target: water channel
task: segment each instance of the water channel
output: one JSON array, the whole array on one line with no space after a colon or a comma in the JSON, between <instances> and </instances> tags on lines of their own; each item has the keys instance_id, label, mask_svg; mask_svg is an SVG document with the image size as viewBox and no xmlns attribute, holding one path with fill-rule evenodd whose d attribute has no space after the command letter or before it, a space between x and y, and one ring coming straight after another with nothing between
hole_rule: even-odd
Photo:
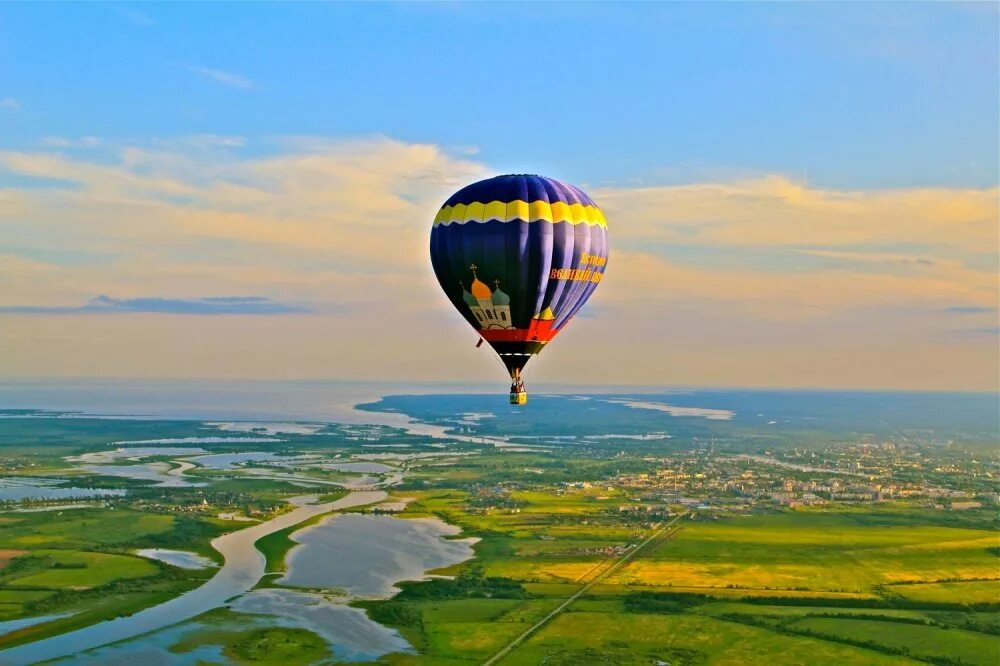
<instances>
[{"instance_id":1,"label":"water channel","mask_svg":"<svg viewBox=\"0 0 1000 666\"><path fill-rule=\"evenodd\" d=\"M117 618L35 642L0 651L0 664L9 665L29 664L64 657L151 632L179 623L226 604L227 600L250 591L264 575L266 562L264 556L254 547L254 543L264 536L300 523L314 516L329 512L383 501L388 495L383 491L355 491L336 501L318 504L298 502L296 508L271 520L220 536L212 541L212 546L223 555L225 562L216 575L200 587L164 603L138 612L130 616Z\"/></svg>"}]
</instances>

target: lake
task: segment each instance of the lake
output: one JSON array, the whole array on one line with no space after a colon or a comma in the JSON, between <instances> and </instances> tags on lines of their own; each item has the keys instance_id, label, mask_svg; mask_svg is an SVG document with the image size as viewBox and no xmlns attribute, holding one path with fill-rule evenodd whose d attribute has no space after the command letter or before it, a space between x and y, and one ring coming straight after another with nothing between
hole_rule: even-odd
<instances>
[{"instance_id":1,"label":"lake","mask_svg":"<svg viewBox=\"0 0 1000 666\"><path fill-rule=\"evenodd\" d=\"M0 481L0 500L17 501L32 499L46 500L53 499L69 499L124 496L127 492L122 489L104 489L69 486L62 486L69 480L57 479L18 477L2 477Z\"/></svg>"},{"instance_id":2,"label":"lake","mask_svg":"<svg viewBox=\"0 0 1000 666\"><path fill-rule=\"evenodd\" d=\"M184 569L201 569L218 566L210 559L192 552L174 550L159 548L148 548L135 551L137 555L145 558L157 560Z\"/></svg>"},{"instance_id":3,"label":"lake","mask_svg":"<svg viewBox=\"0 0 1000 666\"><path fill-rule=\"evenodd\" d=\"M359 514L344 514L327 518L316 525L294 533L291 538L300 544L291 550L287 558L287 575L278 582L287 586L342 590L352 596L364 598L386 598L397 592L396 582L425 580L427 571L463 562L475 556L472 547L476 539L447 539L458 534L460 530L435 518L409 519Z\"/></svg>"}]
</instances>

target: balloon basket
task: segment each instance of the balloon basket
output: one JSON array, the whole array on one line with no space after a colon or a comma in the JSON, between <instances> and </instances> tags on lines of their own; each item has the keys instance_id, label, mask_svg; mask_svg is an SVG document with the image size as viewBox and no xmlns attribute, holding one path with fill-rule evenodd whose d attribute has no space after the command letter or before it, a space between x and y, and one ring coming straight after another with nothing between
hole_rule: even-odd
<instances>
[{"instance_id":1,"label":"balloon basket","mask_svg":"<svg viewBox=\"0 0 1000 666\"><path fill-rule=\"evenodd\" d=\"M519 392L511 392L509 400L511 405L523 405L527 404L528 399L528 395L526 391L521 391Z\"/></svg>"}]
</instances>

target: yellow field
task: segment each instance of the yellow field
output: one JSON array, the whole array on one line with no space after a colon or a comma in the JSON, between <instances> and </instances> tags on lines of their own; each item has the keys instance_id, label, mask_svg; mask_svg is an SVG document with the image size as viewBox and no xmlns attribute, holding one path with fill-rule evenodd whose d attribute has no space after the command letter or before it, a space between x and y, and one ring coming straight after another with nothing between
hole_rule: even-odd
<instances>
[{"instance_id":1,"label":"yellow field","mask_svg":"<svg viewBox=\"0 0 1000 666\"><path fill-rule=\"evenodd\" d=\"M1000 547L1000 535L991 531L933 526L860 526L850 523L849 517L818 514L790 514L715 523L687 523L674 539L635 560L612 576L608 582L620 584L708 588L730 588L841 592L865 594L882 584L960 579L997 578L1000 560L990 549Z\"/></svg>"},{"instance_id":2,"label":"yellow field","mask_svg":"<svg viewBox=\"0 0 1000 666\"><path fill-rule=\"evenodd\" d=\"M716 588L734 585L749 589L811 587L816 583L817 567L806 565L782 564L761 565L747 564L706 564L691 562L675 562L639 559L611 577L611 581L619 584L650 585L670 585L686 587ZM846 573L839 582L843 585L856 589L857 579ZM830 573L823 572L824 577L830 580Z\"/></svg>"},{"instance_id":3,"label":"yellow field","mask_svg":"<svg viewBox=\"0 0 1000 666\"><path fill-rule=\"evenodd\" d=\"M908 599L919 601L931 601L931 602L960 600L965 603L1000 603L1000 579L989 581L979 581L901 585L891 586L891 591Z\"/></svg>"}]
</instances>

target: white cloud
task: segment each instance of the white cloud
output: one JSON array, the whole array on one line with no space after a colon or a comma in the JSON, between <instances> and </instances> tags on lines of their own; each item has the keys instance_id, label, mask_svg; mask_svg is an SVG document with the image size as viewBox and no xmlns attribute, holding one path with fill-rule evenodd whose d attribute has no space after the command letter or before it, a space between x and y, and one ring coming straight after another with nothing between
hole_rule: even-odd
<instances>
[{"instance_id":1,"label":"white cloud","mask_svg":"<svg viewBox=\"0 0 1000 666\"><path fill-rule=\"evenodd\" d=\"M315 315L282 314L249 324L214 321L195 333L162 320L173 315L132 312L121 329L111 329L123 315L74 314L73 326L83 337L46 353L28 347L32 332L55 335L62 315L33 316L25 308L3 315L25 344L0 351L0 374L88 373L123 348L135 345L163 350L152 359L129 353L138 374L376 377L474 378L495 371L490 354L469 352L476 336L444 300L428 265L427 238L437 206L457 187L492 173L481 161L433 145L405 143L382 137L347 140L295 136L268 143L278 149L267 155L238 137L201 136L128 144L102 142L86 154L0 151L0 170L40 179L40 186L0 190L0 239L16 238L18 247L4 250L0 305L57 308L109 293L124 302L152 295L169 300L221 294L252 294L278 302L315 304ZM995 190L884 190L853 192L816 188L777 177L658 188L597 188L593 193L609 217L613 251L607 277L588 308L596 316L576 320L531 370L550 380L691 383L984 388L996 383L996 347L988 336L955 336L954 308L964 310L968 328L987 328L998 296L995 273L975 258L997 247ZM757 252L792 266L730 264L732 256ZM199 352L182 358L196 340Z\"/></svg>"},{"instance_id":2,"label":"white cloud","mask_svg":"<svg viewBox=\"0 0 1000 666\"><path fill-rule=\"evenodd\" d=\"M242 75L214 68L207 67L199 65L188 65L187 69L192 72L220 84L245 90L257 90L257 85L248 78Z\"/></svg>"},{"instance_id":3,"label":"white cloud","mask_svg":"<svg viewBox=\"0 0 1000 666\"><path fill-rule=\"evenodd\" d=\"M645 242L660 241L684 245L703 244L754 247L822 247L908 243L976 250L996 246L999 188L973 189L932 188L849 191L812 187L779 175L732 182L712 182L662 187L597 189L594 197L613 215L628 222L628 237Z\"/></svg>"},{"instance_id":4,"label":"white cloud","mask_svg":"<svg viewBox=\"0 0 1000 666\"><path fill-rule=\"evenodd\" d=\"M3 110L13 112L21 111L21 104L18 99L11 97L0 98L0 110Z\"/></svg>"},{"instance_id":5,"label":"white cloud","mask_svg":"<svg viewBox=\"0 0 1000 666\"><path fill-rule=\"evenodd\" d=\"M115 12L135 25L144 27L155 26L155 21L147 14L132 7L127 6L120 3L114 3L111 6Z\"/></svg>"},{"instance_id":6,"label":"white cloud","mask_svg":"<svg viewBox=\"0 0 1000 666\"><path fill-rule=\"evenodd\" d=\"M42 145L55 148L95 148L101 145L101 140L93 136L85 136L76 138L54 137L46 137L42 139Z\"/></svg>"}]
</instances>

